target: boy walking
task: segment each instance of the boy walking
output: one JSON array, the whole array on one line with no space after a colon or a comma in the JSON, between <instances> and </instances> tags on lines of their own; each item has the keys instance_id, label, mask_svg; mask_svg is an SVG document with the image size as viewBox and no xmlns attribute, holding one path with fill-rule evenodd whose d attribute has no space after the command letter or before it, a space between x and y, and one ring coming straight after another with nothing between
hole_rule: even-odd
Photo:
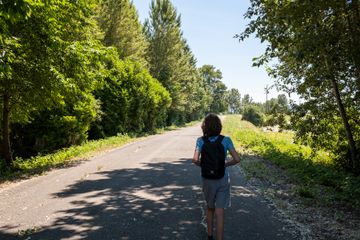
<instances>
[{"instance_id":1,"label":"boy walking","mask_svg":"<svg viewBox=\"0 0 360 240\"><path fill-rule=\"evenodd\" d=\"M220 135L222 128L221 120L216 114L210 113L205 118L202 123L203 136L197 139L194 155L192 159L193 163L201 167L202 183L202 187L207 207L206 216L208 240L213 240L213 227L214 217L216 217L216 232L217 240L223 240L224 230L224 209L230 207L230 178L229 173L226 167L234 165L240 162L240 159L233 145L232 140L228 137ZM228 151L232 157L232 160L226 162L226 155Z\"/></svg>"}]
</instances>

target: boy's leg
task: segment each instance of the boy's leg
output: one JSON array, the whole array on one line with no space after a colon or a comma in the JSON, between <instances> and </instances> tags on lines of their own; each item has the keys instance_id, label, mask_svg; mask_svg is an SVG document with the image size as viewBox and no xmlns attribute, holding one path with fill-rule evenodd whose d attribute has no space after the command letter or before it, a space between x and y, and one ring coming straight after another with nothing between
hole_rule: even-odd
<instances>
[{"instance_id":1,"label":"boy's leg","mask_svg":"<svg viewBox=\"0 0 360 240\"><path fill-rule=\"evenodd\" d=\"M220 184L221 186L217 189L215 202L216 202L215 210L216 224L216 236L217 236L216 240L223 240L224 236L224 209L230 207L230 180L229 176L225 176L224 178L220 180Z\"/></svg>"},{"instance_id":2,"label":"boy's leg","mask_svg":"<svg viewBox=\"0 0 360 240\"><path fill-rule=\"evenodd\" d=\"M217 240L223 240L224 230L224 209L222 208L215 208L216 222L216 232Z\"/></svg>"},{"instance_id":3,"label":"boy's leg","mask_svg":"<svg viewBox=\"0 0 360 240\"><path fill-rule=\"evenodd\" d=\"M207 232L208 236L213 236L213 225L214 215L215 209L213 208L207 208L206 218L207 222Z\"/></svg>"}]
</instances>

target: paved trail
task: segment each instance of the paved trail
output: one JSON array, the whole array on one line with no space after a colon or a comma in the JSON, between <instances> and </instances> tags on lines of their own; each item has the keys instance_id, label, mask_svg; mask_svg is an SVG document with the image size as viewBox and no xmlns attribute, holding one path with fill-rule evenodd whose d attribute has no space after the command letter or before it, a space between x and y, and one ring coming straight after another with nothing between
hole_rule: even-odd
<instances>
[{"instance_id":1,"label":"paved trail","mask_svg":"<svg viewBox=\"0 0 360 240\"><path fill-rule=\"evenodd\" d=\"M156 239L181 239L198 240L206 238L203 220L204 216L202 195L200 185L199 168L190 163L196 139L201 133L199 125L157 135L112 151L70 168L55 170L46 175L0 188L0 239L40 239L44 240L67 239L121 240ZM238 167L231 167L232 186L232 207L225 212L225 239L299 239L299 237L289 234L284 223L273 216L273 211L269 204L248 187L241 174ZM19 233L26 231L25 235L19 237Z\"/></svg>"}]
</instances>

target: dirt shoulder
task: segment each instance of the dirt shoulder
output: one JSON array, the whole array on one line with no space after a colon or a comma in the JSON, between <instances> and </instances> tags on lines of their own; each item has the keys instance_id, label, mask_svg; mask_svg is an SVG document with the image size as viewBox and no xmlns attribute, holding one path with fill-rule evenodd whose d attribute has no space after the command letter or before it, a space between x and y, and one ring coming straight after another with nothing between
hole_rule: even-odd
<instances>
[{"instance_id":1,"label":"dirt shoulder","mask_svg":"<svg viewBox=\"0 0 360 240\"><path fill-rule=\"evenodd\" d=\"M291 182L282 169L272 164L268 161L258 156L249 154L244 154L241 166L248 181L252 188L273 203L276 208L293 224L297 225L305 239L348 240L360 239L360 212L353 209L346 208L340 205L327 206L312 198L302 197L298 194L299 186Z\"/></svg>"}]
</instances>

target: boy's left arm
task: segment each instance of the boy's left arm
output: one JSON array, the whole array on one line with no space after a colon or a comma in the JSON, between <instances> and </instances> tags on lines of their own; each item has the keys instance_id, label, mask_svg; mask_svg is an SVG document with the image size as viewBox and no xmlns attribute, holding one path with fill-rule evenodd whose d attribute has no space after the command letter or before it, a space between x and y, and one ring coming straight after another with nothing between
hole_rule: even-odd
<instances>
[{"instance_id":1,"label":"boy's left arm","mask_svg":"<svg viewBox=\"0 0 360 240\"><path fill-rule=\"evenodd\" d=\"M238 164L240 161L240 159L239 155L234 148L233 148L229 150L230 154L232 157L232 159L231 160L226 162L225 164L225 168L226 167Z\"/></svg>"}]
</instances>

